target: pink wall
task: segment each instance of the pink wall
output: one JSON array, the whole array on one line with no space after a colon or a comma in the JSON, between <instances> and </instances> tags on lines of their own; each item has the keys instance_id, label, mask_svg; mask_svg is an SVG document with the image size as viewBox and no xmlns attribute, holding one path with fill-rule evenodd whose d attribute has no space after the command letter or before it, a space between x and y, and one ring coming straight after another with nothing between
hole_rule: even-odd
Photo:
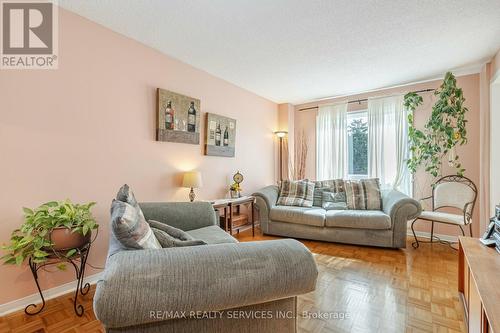
<instances>
[{"instance_id":1,"label":"pink wall","mask_svg":"<svg viewBox=\"0 0 500 333\"><path fill-rule=\"evenodd\" d=\"M480 143L479 130L479 74L457 77L458 85L463 88L466 103L470 111L467 117L468 121L468 135L469 141L467 145L457 149L457 154L461 155L461 160L464 166L467 170L466 175L474 181L477 186L479 185L479 147ZM306 176L311 179L315 179L316 175L315 166L315 119L317 111L313 110L305 111L299 111L299 109L322 104L333 103L336 99L329 99L318 102L314 102L296 105L295 118L295 132L298 133L302 130L306 132L309 144L309 150L306 169ZM348 100L354 100L377 96L381 96L439 87L442 81L438 80L419 84L350 96ZM416 110L415 115L415 122L418 127L422 127L425 122L430 115L436 97L431 93L423 93L424 101L423 105ZM422 172L417 172L416 178L415 197L420 198L429 195L430 191L431 178L427 176ZM434 229L436 233L453 235L457 235L458 228L452 226L440 225ZM349 104L349 111L361 110L367 107L366 103L359 104ZM476 209L474 215L474 222L479 221L479 203L476 203ZM473 232L478 236L479 228L479 223L473 223ZM445 162L443 171L443 175L448 174L451 172ZM429 231L428 228L419 228L423 231Z\"/></svg>"},{"instance_id":2,"label":"pink wall","mask_svg":"<svg viewBox=\"0 0 500 333\"><path fill-rule=\"evenodd\" d=\"M96 201L95 215L101 225L99 237L91 252L89 262L97 267L104 264L108 241L109 205L119 187L124 183L130 184L140 201L187 200L188 189L180 188L179 172L192 169L201 170L205 186L198 191L200 199L210 199L224 196L231 177L238 169L245 175L244 192L248 193L275 181L274 138L273 133L277 128L277 105L238 87L164 55L133 40L122 36L72 13L60 9L60 61L58 70L18 71L0 71L0 154L2 161L0 168L2 195L0 202L0 243L7 242L11 232L22 223L21 206L34 207L46 201L70 198L76 202ZM155 142L155 99L157 86L163 88L200 98L202 111L226 115L237 119L236 158L203 156L203 146L160 142ZM33 294L36 290L28 268L0 265L0 304ZM42 288L49 288L74 280L73 272L52 274L41 273ZM95 274L95 270L89 269L88 274Z\"/></svg>"}]
</instances>

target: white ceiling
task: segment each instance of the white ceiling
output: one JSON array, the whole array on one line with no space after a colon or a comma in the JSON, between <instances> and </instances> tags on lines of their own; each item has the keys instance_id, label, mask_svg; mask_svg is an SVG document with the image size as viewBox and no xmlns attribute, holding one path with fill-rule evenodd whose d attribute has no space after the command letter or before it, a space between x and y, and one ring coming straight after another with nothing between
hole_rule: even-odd
<instances>
[{"instance_id":1,"label":"white ceiling","mask_svg":"<svg viewBox=\"0 0 500 333\"><path fill-rule=\"evenodd\" d=\"M233 0L58 0L61 6L152 47L166 54L276 102L288 102L295 103L327 97L354 93L434 78L449 70L476 68L490 58L500 47L500 0Z\"/></svg>"}]
</instances>

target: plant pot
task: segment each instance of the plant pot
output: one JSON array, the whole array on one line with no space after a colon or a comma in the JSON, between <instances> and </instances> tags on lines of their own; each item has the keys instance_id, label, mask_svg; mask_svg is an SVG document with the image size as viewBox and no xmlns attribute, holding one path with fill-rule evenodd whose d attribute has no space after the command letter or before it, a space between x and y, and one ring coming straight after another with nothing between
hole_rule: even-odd
<instances>
[{"instance_id":1,"label":"plant pot","mask_svg":"<svg viewBox=\"0 0 500 333\"><path fill-rule=\"evenodd\" d=\"M91 241L91 232L88 232L86 236L76 232L71 232L71 230L65 227L57 227L52 230L49 236L49 240L53 243L52 249L57 251L83 247L82 246L87 243Z\"/></svg>"}]
</instances>

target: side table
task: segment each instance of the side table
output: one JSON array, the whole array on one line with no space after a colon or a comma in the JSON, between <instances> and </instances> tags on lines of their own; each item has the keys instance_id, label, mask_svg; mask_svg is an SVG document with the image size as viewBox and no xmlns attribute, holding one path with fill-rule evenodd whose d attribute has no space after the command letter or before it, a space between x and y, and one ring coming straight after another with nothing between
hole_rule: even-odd
<instances>
[{"instance_id":1,"label":"side table","mask_svg":"<svg viewBox=\"0 0 500 333\"><path fill-rule=\"evenodd\" d=\"M239 233L240 231L252 228L252 235L255 236L255 228L254 209L255 197L251 196L244 196L244 197L232 199L221 199L212 201L213 207L220 212L220 223L222 228L232 236L234 232ZM247 214L243 214L241 210L242 205L243 206L247 207Z\"/></svg>"}]
</instances>

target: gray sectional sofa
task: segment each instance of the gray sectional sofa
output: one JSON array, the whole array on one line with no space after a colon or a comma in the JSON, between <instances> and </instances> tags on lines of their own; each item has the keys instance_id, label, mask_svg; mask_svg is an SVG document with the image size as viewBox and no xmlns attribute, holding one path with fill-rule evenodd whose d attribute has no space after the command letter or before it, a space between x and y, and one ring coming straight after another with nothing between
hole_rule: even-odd
<instances>
[{"instance_id":1,"label":"gray sectional sofa","mask_svg":"<svg viewBox=\"0 0 500 333\"><path fill-rule=\"evenodd\" d=\"M94 311L97 317L105 326L107 332L296 332L297 296L314 290L318 273L315 262L309 250L299 242L291 239L240 243L220 228L211 203L195 202L191 203L141 203L141 208L147 220L155 220L182 229L195 238L205 241L208 245L167 248L156 250L123 250L111 233L109 255L102 277L98 282L94 298Z\"/></svg>"},{"instance_id":2,"label":"gray sectional sofa","mask_svg":"<svg viewBox=\"0 0 500 333\"><path fill-rule=\"evenodd\" d=\"M406 248L407 221L416 218L420 213L422 208L419 202L396 190L381 190L383 211L373 210L326 210L320 207L304 208L306 207L280 206L276 205L279 194L279 187L272 185L264 188L253 194L256 198L256 206L259 214L261 230L265 234L308 239L353 244L397 248Z\"/></svg>"}]
</instances>

